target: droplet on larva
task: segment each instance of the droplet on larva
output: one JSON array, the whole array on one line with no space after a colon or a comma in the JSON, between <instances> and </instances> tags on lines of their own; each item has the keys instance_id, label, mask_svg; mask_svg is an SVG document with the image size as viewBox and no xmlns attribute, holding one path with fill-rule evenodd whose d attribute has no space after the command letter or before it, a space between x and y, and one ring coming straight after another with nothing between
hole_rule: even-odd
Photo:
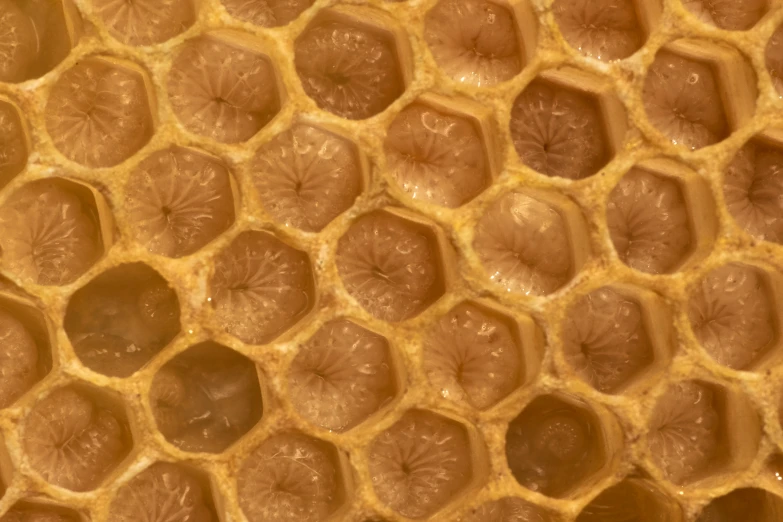
<instances>
[{"instance_id":1,"label":"droplet on larva","mask_svg":"<svg viewBox=\"0 0 783 522\"><path fill-rule=\"evenodd\" d=\"M457 422L424 410L412 410L405 413L399 421L377 436L370 444L368 465L375 492L380 501L401 515L410 518L426 518L442 508L466 487L472 476L471 450L466 429Z\"/></svg>"},{"instance_id":2,"label":"droplet on larva","mask_svg":"<svg viewBox=\"0 0 783 522\"><path fill-rule=\"evenodd\" d=\"M448 76L457 81L480 87L491 86L510 79L521 71L523 60L520 48L517 26L511 11L502 5L484 0L440 0L427 14L425 20L425 39L438 65Z\"/></svg>"},{"instance_id":3,"label":"droplet on larva","mask_svg":"<svg viewBox=\"0 0 783 522\"><path fill-rule=\"evenodd\" d=\"M110 507L109 519L115 522L136 522L142 520L146 522L213 522L216 518L208 506L209 489L203 487L201 482L183 468L175 464L165 463L156 463L137 475L118 490Z\"/></svg>"},{"instance_id":4,"label":"droplet on larva","mask_svg":"<svg viewBox=\"0 0 783 522\"><path fill-rule=\"evenodd\" d=\"M20 111L10 102L0 100L0 190L6 185L25 168L28 158L28 152L23 121Z\"/></svg>"},{"instance_id":5,"label":"droplet on larva","mask_svg":"<svg viewBox=\"0 0 783 522\"><path fill-rule=\"evenodd\" d=\"M384 145L389 170L399 186L414 199L419 199L448 207L458 207L477 195L491 182L487 167L487 160L481 137L470 120L441 112L415 102L402 110L389 127Z\"/></svg>"},{"instance_id":6,"label":"droplet on larva","mask_svg":"<svg viewBox=\"0 0 783 522\"><path fill-rule=\"evenodd\" d=\"M86 166L98 168L115 166L127 159L144 146L152 136L154 131L147 90L143 73L129 66L121 65L103 58L92 57L81 61L62 74L52 88L45 109L46 128L56 147L66 158Z\"/></svg>"},{"instance_id":7,"label":"droplet on larva","mask_svg":"<svg viewBox=\"0 0 783 522\"><path fill-rule=\"evenodd\" d=\"M339 240L336 261L338 271L347 291L372 315L386 321L401 321L419 314L444 291L438 285L437 247L434 240L423 232L421 227L400 217L383 212L375 212L359 217Z\"/></svg>"},{"instance_id":8,"label":"droplet on larva","mask_svg":"<svg viewBox=\"0 0 783 522\"><path fill-rule=\"evenodd\" d=\"M274 339L292 326L312 308L314 301L313 274L307 254L291 247L267 232L245 231L217 256L211 284L212 302L218 322L226 331L248 344L264 344Z\"/></svg>"},{"instance_id":9,"label":"droplet on larva","mask_svg":"<svg viewBox=\"0 0 783 522\"><path fill-rule=\"evenodd\" d=\"M288 432L273 435L254 450L244 462L238 473L237 482L239 505L249 522L319 522L326 519L339 507L344 495L335 448L330 444L296 432Z\"/></svg>"},{"instance_id":10,"label":"droplet on larva","mask_svg":"<svg viewBox=\"0 0 783 522\"><path fill-rule=\"evenodd\" d=\"M196 12L192 0L92 0L95 11L114 38L131 45L149 45L163 42L177 35L186 30L195 22Z\"/></svg>"},{"instance_id":11,"label":"droplet on larva","mask_svg":"<svg viewBox=\"0 0 783 522\"><path fill-rule=\"evenodd\" d=\"M205 342L188 349L164 365L153 380L150 395L151 405L159 430L174 445L186 451L217 453L223 451L251 429L262 416L262 399L255 365L250 359L228 348L213 342Z\"/></svg>"},{"instance_id":12,"label":"droplet on larva","mask_svg":"<svg viewBox=\"0 0 783 522\"><path fill-rule=\"evenodd\" d=\"M751 29L763 16L768 9L766 0L683 0L683 6L700 19L705 22L723 29L732 30L744 30Z\"/></svg>"},{"instance_id":13,"label":"droplet on larva","mask_svg":"<svg viewBox=\"0 0 783 522\"><path fill-rule=\"evenodd\" d=\"M485 310L470 303L463 303L453 309L436 323L430 332L424 345L423 362L425 371L433 387L452 400L466 401L474 407L482 409L490 407L505 397L521 383L522 363L520 349L509 326L509 319L489 314Z\"/></svg>"},{"instance_id":14,"label":"droplet on larva","mask_svg":"<svg viewBox=\"0 0 783 522\"><path fill-rule=\"evenodd\" d=\"M769 299L768 289L760 273L748 266L736 264L730 264L711 271L694 288L690 297L688 314L696 337L705 350L719 363L738 370L747 369L760 359L771 346L776 337L774 322L773 306Z\"/></svg>"},{"instance_id":15,"label":"droplet on larva","mask_svg":"<svg viewBox=\"0 0 783 522\"><path fill-rule=\"evenodd\" d=\"M611 238L618 256L626 264L640 271L655 274L667 273L677 268L689 253L692 245L692 238L687 207L679 184L675 181L635 168L623 177L611 193L607 205L607 220Z\"/></svg>"},{"instance_id":16,"label":"droplet on larva","mask_svg":"<svg viewBox=\"0 0 783 522\"><path fill-rule=\"evenodd\" d=\"M771 76L775 87L780 97L783 97L783 24L778 27L769 40L765 50L765 57L766 65Z\"/></svg>"},{"instance_id":17,"label":"droplet on larva","mask_svg":"<svg viewBox=\"0 0 783 522\"><path fill-rule=\"evenodd\" d=\"M311 232L319 231L352 205L362 188L361 167L356 146L346 139L313 126L305 124L297 124L287 131L280 134L259 149L255 157L252 171L257 192L265 209L279 222Z\"/></svg>"},{"instance_id":18,"label":"droplet on larva","mask_svg":"<svg viewBox=\"0 0 783 522\"><path fill-rule=\"evenodd\" d=\"M91 267L102 253L101 240L94 201L86 201L73 184L57 177L28 183L14 193L0 209L0 227L4 232L0 237L0 251L5 267L24 281L44 285L61 285L71 283Z\"/></svg>"},{"instance_id":19,"label":"droplet on larva","mask_svg":"<svg viewBox=\"0 0 783 522\"><path fill-rule=\"evenodd\" d=\"M600 60L614 60L628 57L641 47L645 39L644 31L639 21L634 0L556 0L552 8L555 18L564 37L569 44L584 54Z\"/></svg>"},{"instance_id":20,"label":"droplet on larva","mask_svg":"<svg viewBox=\"0 0 783 522\"><path fill-rule=\"evenodd\" d=\"M30 17L12 0L1 0L0 5L0 81L7 82L21 82L30 77L31 69L38 53L38 45L36 29Z\"/></svg>"},{"instance_id":21,"label":"droplet on larva","mask_svg":"<svg viewBox=\"0 0 783 522\"><path fill-rule=\"evenodd\" d=\"M558 289L571 278L572 254L565 222L557 210L548 204L521 193L509 193L492 204L478 222L473 247L478 255L490 280L508 291L530 295L545 295Z\"/></svg>"},{"instance_id":22,"label":"droplet on larva","mask_svg":"<svg viewBox=\"0 0 783 522\"><path fill-rule=\"evenodd\" d=\"M226 230L234 222L234 204L229 171L223 162L193 149L172 147L153 154L139 164L128 179L125 202L129 218L132 223L131 235L153 253L174 257L192 254Z\"/></svg>"},{"instance_id":23,"label":"droplet on larva","mask_svg":"<svg viewBox=\"0 0 783 522\"><path fill-rule=\"evenodd\" d=\"M124 421L99 405L83 392L70 388L62 388L53 392L34 406L25 422L22 443L32 468L51 484L75 491L88 491L94 489L130 450L130 441Z\"/></svg>"},{"instance_id":24,"label":"droplet on larva","mask_svg":"<svg viewBox=\"0 0 783 522\"><path fill-rule=\"evenodd\" d=\"M654 461L668 479L677 484L681 484L698 478L718 456L719 431L720 421L715 404L715 395L712 389L703 384L693 381L685 381L674 385L660 398L652 414L648 438L650 450Z\"/></svg>"},{"instance_id":25,"label":"droplet on larva","mask_svg":"<svg viewBox=\"0 0 783 522\"><path fill-rule=\"evenodd\" d=\"M694 150L719 142L728 136L730 132L716 76L708 64L680 56L665 50L658 52L647 74L643 91L643 100L647 116L651 124L655 127L675 144ZM698 81L693 82L694 75L698 76Z\"/></svg>"},{"instance_id":26,"label":"droplet on larva","mask_svg":"<svg viewBox=\"0 0 783 522\"><path fill-rule=\"evenodd\" d=\"M758 140L750 140L737 153L724 174L723 188L726 204L736 223L748 233L758 239L783 244L783 175L783 150Z\"/></svg>"},{"instance_id":27,"label":"droplet on larva","mask_svg":"<svg viewBox=\"0 0 783 522\"><path fill-rule=\"evenodd\" d=\"M697 519L697 522L733 522L737 521L758 522L773 522L780 520L780 516L783 511L783 501L774 494L758 488L740 488L720 497L714 499L706 505Z\"/></svg>"},{"instance_id":28,"label":"droplet on larva","mask_svg":"<svg viewBox=\"0 0 783 522\"><path fill-rule=\"evenodd\" d=\"M488 502L472 510L460 520L462 522L552 522L552 517L541 508L520 498L512 497L506 497L490 502Z\"/></svg>"},{"instance_id":29,"label":"droplet on larva","mask_svg":"<svg viewBox=\"0 0 783 522\"><path fill-rule=\"evenodd\" d=\"M110 376L129 377L148 362L176 336L180 328L180 316L179 303L176 293L158 273L143 263L131 263L112 268L95 278L73 294L66 308L64 327L78 357L83 364L94 371Z\"/></svg>"},{"instance_id":30,"label":"droplet on larva","mask_svg":"<svg viewBox=\"0 0 783 522\"><path fill-rule=\"evenodd\" d=\"M35 504L24 501L16 503L4 516L0 517L0 522L81 522L82 518L75 512L69 509L51 505L41 504Z\"/></svg>"},{"instance_id":31,"label":"droplet on larva","mask_svg":"<svg viewBox=\"0 0 783 522\"><path fill-rule=\"evenodd\" d=\"M381 36L367 29L338 22L325 22L305 30L295 43L295 66L305 92L321 108L342 117L355 120L368 118L381 112L402 94L405 88L394 45Z\"/></svg>"},{"instance_id":32,"label":"droplet on larva","mask_svg":"<svg viewBox=\"0 0 783 522\"><path fill-rule=\"evenodd\" d=\"M653 485L647 481L634 478L627 478L621 482L605 490L585 506L575 522L635 522L680 520L679 516L675 518L675 513L679 515L679 510L675 504Z\"/></svg>"},{"instance_id":33,"label":"droplet on larva","mask_svg":"<svg viewBox=\"0 0 783 522\"><path fill-rule=\"evenodd\" d=\"M188 40L174 59L167 84L167 89L172 108L180 122L188 131L225 143L235 143L247 141L267 124L280 110L280 99L275 74L269 58L263 54L211 35L207 35Z\"/></svg>"},{"instance_id":34,"label":"droplet on larva","mask_svg":"<svg viewBox=\"0 0 783 522\"><path fill-rule=\"evenodd\" d=\"M313 0L221 0L222 4L231 15L244 21L264 27L274 27L286 25L295 19L313 4Z\"/></svg>"},{"instance_id":35,"label":"droplet on larva","mask_svg":"<svg viewBox=\"0 0 783 522\"><path fill-rule=\"evenodd\" d=\"M510 469L518 482L526 488L554 497L559 497L565 494L600 466L604 458L599 428L589 412L552 396L543 396L535 399L510 423L506 438L506 455Z\"/></svg>"},{"instance_id":36,"label":"droplet on larva","mask_svg":"<svg viewBox=\"0 0 783 522\"><path fill-rule=\"evenodd\" d=\"M510 124L511 137L520 160L526 165L544 175L572 179L582 179L593 175L601 169L611 158L604 127L604 123L597 100L583 92L553 84L536 78L517 97L512 106Z\"/></svg>"},{"instance_id":37,"label":"droplet on larva","mask_svg":"<svg viewBox=\"0 0 783 522\"><path fill-rule=\"evenodd\" d=\"M652 362L653 353L651 344L642 320L642 311L638 303L627 299L609 288L605 287L592 292L581 299L569 310L564 329L564 354L566 359L582 379L604 393L612 393L625 384Z\"/></svg>"},{"instance_id":38,"label":"droplet on larva","mask_svg":"<svg viewBox=\"0 0 783 522\"><path fill-rule=\"evenodd\" d=\"M27 391L39 380L39 358L38 347L33 337L23 323L5 310L0 310L0 408L6 408Z\"/></svg>"},{"instance_id":39,"label":"droplet on larva","mask_svg":"<svg viewBox=\"0 0 783 522\"><path fill-rule=\"evenodd\" d=\"M344 431L358 424L391 400L395 392L395 385L388 343L384 338L361 327L350 321L341 319L329 322L322 326L310 340L301 347L290 367L288 379L291 400L295 408L302 417L319 426L334 431Z\"/></svg>"}]
</instances>

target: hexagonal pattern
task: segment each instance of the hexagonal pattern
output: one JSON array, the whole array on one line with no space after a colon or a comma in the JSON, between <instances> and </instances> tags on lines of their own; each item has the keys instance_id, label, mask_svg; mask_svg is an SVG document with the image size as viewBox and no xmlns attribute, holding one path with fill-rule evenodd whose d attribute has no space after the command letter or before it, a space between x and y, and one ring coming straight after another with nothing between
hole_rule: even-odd
<instances>
[{"instance_id":1,"label":"hexagonal pattern","mask_svg":"<svg viewBox=\"0 0 783 522\"><path fill-rule=\"evenodd\" d=\"M470 441L465 427L455 421L424 410L410 410L404 414L400 420L375 438L370 445L368 464L375 492L379 500L396 512L409 518L422 518L430 516L456 497L469 483L473 472L472 467Z\"/></svg>"},{"instance_id":2,"label":"hexagonal pattern","mask_svg":"<svg viewBox=\"0 0 783 522\"><path fill-rule=\"evenodd\" d=\"M386 321L401 321L417 315L445 292L441 267L442 255L435 233L424 225L411 220L408 214L387 210L366 214L355 221L338 243L336 259L337 268L347 291L364 308L373 315Z\"/></svg>"},{"instance_id":3,"label":"hexagonal pattern","mask_svg":"<svg viewBox=\"0 0 783 522\"><path fill-rule=\"evenodd\" d=\"M228 348L213 342L204 342L188 349L165 364L153 379L150 391L150 403L158 428L171 443L186 451L215 453L223 451L253 427L261 417L263 408L256 366L246 357Z\"/></svg>"},{"instance_id":4,"label":"hexagonal pattern","mask_svg":"<svg viewBox=\"0 0 783 522\"><path fill-rule=\"evenodd\" d=\"M187 41L182 47L173 62L167 85L168 96L173 110L180 123L190 132L224 143L237 143L247 141L265 126L279 112L281 100L275 73L269 58L262 52L259 44L249 35L230 32L212 32Z\"/></svg>"},{"instance_id":5,"label":"hexagonal pattern","mask_svg":"<svg viewBox=\"0 0 783 522\"><path fill-rule=\"evenodd\" d=\"M544 395L536 398L508 425L505 448L508 465L515 479L524 487L549 496L560 497L566 495L602 467L607 457L601 426L594 414L583 405L554 395Z\"/></svg>"},{"instance_id":6,"label":"hexagonal pattern","mask_svg":"<svg viewBox=\"0 0 783 522\"><path fill-rule=\"evenodd\" d=\"M680 520L682 516L681 509L678 504L671 499L651 482L637 478L627 478L621 482L605 490L588 504L576 518L576 522L603 522L609 520L645 521L650 520Z\"/></svg>"},{"instance_id":7,"label":"hexagonal pattern","mask_svg":"<svg viewBox=\"0 0 783 522\"><path fill-rule=\"evenodd\" d=\"M180 304L176 293L159 273L143 263L129 263L107 270L74 293L67 306L64 321L64 327L76 355L84 366L104 375L119 377L128 377L144 366L174 338L180 330Z\"/></svg>"},{"instance_id":8,"label":"hexagonal pattern","mask_svg":"<svg viewBox=\"0 0 783 522\"><path fill-rule=\"evenodd\" d=\"M309 232L318 232L353 204L365 184L365 166L354 144L342 136L306 123L299 123L287 131L278 135L259 149L254 159L253 170L255 186L264 207L274 219L284 225L296 227Z\"/></svg>"},{"instance_id":9,"label":"hexagonal pattern","mask_svg":"<svg viewBox=\"0 0 783 522\"><path fill-rule=\"evenodd\" d=\"M196 19L196 9L192 0L92 0L95 11L112 36L122 42L131 45L150 45L165 42L191 27Z\"/></svg>"},{"instance_id":10,"label":"hexagonal pattern","mask_svg":"<svg viewBox=\"0 0 783 522\"><path fill-rule=\"evenodd\" d=\"M310 310L314 303L314 285L312 271L307 254L291 247L269 233L256 231L244 231L215 258L215 267L211 282L211 300L217 320L224 330L249 344L261 344L271 341L289 328Z\"/></svg>"},{"instance_id":11,"label":"hexagonal pattern","mask_svg":"<svg viewBox=\"0 0 783 522\"><path fill-rule=\"evenodd\" d=\"M24 169L28 161L29 150L26 123L20 110L16 104L9 100L0 99L0 189L6 185Z\"/></svg>"},{"instance_id":12,"label":"hexagonal pattern","mask_svg":"<svg viewBox=\"0 0 783 522\"><path fill-rule=\"evenodd\" d=\"M645 32L639 18L636 0L556 0L553 5L553 13L563 36L569 44L585 55L601 60L613 60L625 58L637 51L643 44L646 38Z\"/></svg>"},{"instance_id":13,"label":"hexagonal pattern","mask_svg":"<svg viewBox=\"0 0 783 522\"><path fill-rule=\"evenodd\" d=\"M127 182L125 203L129 219L134 223L131 234L135 240L146 246L150 252L171 257L178 257L191 254L204 246L232 225L235 215L231 176L225 164L220 160L194 149L179 147L173 147L156 152L143 160L132 173Z\"/></svg>"},{"instance_id":14,"label":"hexagonal pattern","mask_svg":"<svg viewBox=\"0 0 783 522\"><path fill-rule=\"evenodd\" d=\"M581 213L570 200L558 197L551 199L548 194L515 192L504 196L492 204L477 223L473 247L482 262L486 274L490 281L507 291L528 295L545 295L553 292L568 282L583 262L586 247L575 242L572 238L580 233L583 225ZM578 230L575 234L573 228Z\"/></svg>"},{"instance_id":15,"label":"hexagonal pattern","mask_svg":"<svg viewBox=\"0 0 783 522\"><path fill-rule=\"evenodd\" d=\"M291 364L287 378L292 403L300 415L317 426L334 431L344 431L358 424L389 402L396 393L393 364L388 343L385 338L366 329L349 320L337 319L322 326L306 344L302 346Z\"/></svg>"},{"instance_id":16,"label":"hexagonal pattern","mask_svg":"<svg viewBox=\"0 0 783 522\"><path fill-rule=\"evenodd\" d=\"M46 128L55 147L68 159L85 166L95 168L112 167L126 160L144 146L152 137L154 130L154 113L151 107L155 102L146 71L133 62L107 57L96 56L81 61L65 72L54 85L45 108Z\"/></svg>"},{"instance_id":17,"label":"hexagonal pattern","mask_svg":"<svg viewBox=\"0 0 783 522\"><path fill-rule=\"evenodd\" d=\"M509 80L521 71L524 60L524 52L515 14L506 4L484 0L439 0L425 18L425 39L438 66L453 80L480 87L489 86Z\"/></svg>"},{"instance_id":18,"label":"hexagonal pattern","mask_svg":"<svg viewBox=\"0 0 783 522\"><path fill-rule=\"evenodd\" d=\"M101 234L100 210L105 210L105 201L88 186L63 178L49 178L31 182L21 187L0 208L0 224L5 232L0 237L0 247L5 268L22 280L30 283L46 285L64 285L74 281L91 267L103 253L106 243Z\"/></svg>"},{"instance_id":19,"label":"hexagonal pattern","mask_svg":"<svg viewBox=\"0 0 783 522\"><path fill-rule=\"evenodd\" d=\"M71 386L55 390L35 405L23 426L23 449L30 466L45 480L54 485L74 491L87 491L96 488L130 451L132 442L124 412L115 402L96 390L80 387Z\"/></svg>"},{"instance_id":20,"label":"hexagonal pattern","mask_svg":"<svg viewBox=\"0 0 783 522\"><path fill-rule=\"evenodd\" d=\"M284 432L273 435L252 451L239 470L237 481L239 505L249 522L284 522L295 520L318 522L327 519L343 502L344 490L336 449L330 444L297 432Z\"/></svg>"}]
</instances>

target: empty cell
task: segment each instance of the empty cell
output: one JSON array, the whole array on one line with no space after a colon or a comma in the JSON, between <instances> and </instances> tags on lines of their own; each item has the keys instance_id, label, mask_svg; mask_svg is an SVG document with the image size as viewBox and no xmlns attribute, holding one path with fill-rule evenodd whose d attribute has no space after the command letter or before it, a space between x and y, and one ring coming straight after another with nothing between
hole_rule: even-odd
<instances>
[{"instance_id":1,"label":"empty cell","mask_svg":"<svg viewBox=\"0 0 783 522\"><path fill-rule=\"evenodd\" d=\"M36 332L31 329L29 322L24 320L19 313L14 313L9 307L0 305L0 408L5 408L11 405L41 379L46 372L46 366L52 356L48 352L50 348L40 332Z\"/></svg>"},{"instance_id":2,"label":"empty cell","mask_svg":"<svg viewBox=\"0 0 783 522\"><path fill-rule=\"evenodd\" d=\"M156 44L164 42L185 31L196 21L197 13L192 0L92 0L94 10L113 37L126 44L139 46Z\"/></svg>"},{"instance_id":3,"label":"empty cell","mask_svg":"<svg viewBox=\"0 0 783 522\"><path fill-rule=\"evenodd\" d=\"M745 30L750 29L761 19L768 9L766 0L682 0L684 7L701 20L722 29L733 30Z\"/></svg>"},{"instance_id":4,"label":"empty cell","mask_svg":"<svg viewBox=\"0 0 783 522\"><path fill-rule=\"evenodd\" d=\"M653 483L637 478L626 478L621 482L610 487L602 492L583 508L575 522L649 522L680 521L682 516L680 508L657 487Z\"/></svg>"},{"instance_id":5,"label":"empty cell","mask_svg":"<svg viewBox=\"0 0 783 522\"><path fill-rule=\"evenodd\" d=\"M780 520L783 516L783 499L774 494L759 488L741 488L714 499L706 505L697 519L697 522L730 522L742 520L744 522L774 522Z\"/></svg>"},{"instance_id":6,"label":"empty cell","mask_svg":"<svg viewBox=\"0 0 783 522\"><path fill-rule=\"evenodd\" d=\"M505 497L497 500L485 503L469 511L466 516L460 519L463 522L552 522L553 518L550 514L538 506L520 498L512 497Z\"/></svg>"},{"instance_id":7,"label":"empty cell","mask_svg":"<svg viewBox=\"0 0 783 522\"><path fill-rule=\"evenodd\" d=\"M313 0L221 0L222 4L231 15L241 20L263 27L276 27L286 25L294 20L313 4Z\"/></svg>"},{"instance_id":8,"label":"empty cell","mask_svg":"<svg viewBox=\"0 0 783 522\"><path fill-rule=\"evenodd\" d=\"M82 522L83 518L76 512L70 509L51 504L42 504L25 501L18 501L0 518L0 522Z\"/></svg>"},{"instance_id":9,"label":"empty cell","mask_svg":"<svg viewBox=\"0 0 783 522\"><path fill-rule=\"evenodd\" d=\"M0 190L26 168L29 153L26 123L19 108L12 102L0 98Z\"/></svg>"},{"instance_id":10,"label":"empty cell","mask_svg":"<svg viewBox=\"0 0 783 522\"><path fill-rule=\"evenodd\" d=\"M777 91L780 97L783 97L783 25L780 25L775 31L768 42L765 51L765 60L767 68L772 78L773 84Z\"/></svg>"},{"instance_id":11,"label":"empty cell","mask_svg":"<svg viewBox=\"0 0 783 522\"><path fill-rule=\"evenodd\" d=\"M613 60L625 58L637 51L643 44L647 37L637 14L636 0L555 0L552 9L562 34L568 43L585 55L601 60ZM653 2L657 0L640 0L644 2Z\"/></svg>"}]
</instances>

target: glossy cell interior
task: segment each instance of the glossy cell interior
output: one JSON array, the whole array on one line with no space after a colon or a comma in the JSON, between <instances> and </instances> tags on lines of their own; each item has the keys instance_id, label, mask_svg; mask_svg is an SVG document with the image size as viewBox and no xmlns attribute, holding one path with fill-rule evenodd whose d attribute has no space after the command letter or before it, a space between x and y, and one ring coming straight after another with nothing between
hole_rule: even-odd
<instances>
[{"instance_id":1,"label":"glossy cell interior","mask_svg":"<svg viewBox=\"0 0 783 522\"><path fill-rule=\"evenodd\" d=\"M635 0L555 0L552 9L559 28L566 41L581 53L596 59L608 61L625 58L636 52L644 43L646 39L645 31L640 20Z\"/></svg>"},{"instance_id":2,"label":"glossy cell interior","mask_svg":"<svg viewBox=\"0 0 783 522\"><path fill-rule=\"evenodd\" d=\"M679 506L662 491L649 481L637 478L627 478L621 482L605 490L584 507L575 522L652 522L668 520L680 520L681 512Z\"/></svg>"},{"instance_id":3,"label":"glossy cell interior","mask_svg":"<svg viewBox=\"0 0 783 522\"><path fill-rule=\"evenodd\" d=\"M683 4L691 13L704 22L722 29L739 31L751 29L763 16L768 8L768 2L764 0L683 0Z\"/></svg>"},{"instance_id":4,"label":"glossy cell interior","mask_svg":"<svg viewBox=\"0 0 783 522\"><path fill-rule=\"evenodd\" d=\"M550 522L553 520L551 514L536 505L517 497L505 497L494 501L487 502L469 511L467 515L462 519L465 522Z\"/></svg>"},{"instance_id":5,"label":"glossy cell interior","mask_svg":"<svg viewBox=\"0 0 783 522\"><path fill-rule=\"evenodd\" d=\"M25 168L29 155L26 122L20 110L13 102L0 99L0 188L5 186Z\"/></svg>"},{"instance_id":6,"label":"glossy cell interior","mask_svg":"<svg viewBox=\"0 0 783 522\"><path fill-rule=\"evenodd\" d=\"M564 325L564 354L567 361L580 377L598 390L607 393L614 393L630 382L653 362L654 354L652 344L643 319L643 311L639 303L621 294L609 287L602 287L581 298L571 307Z\"/></svg>"},{"instance_id":7,"label":"glossy cell interior","mask_svg":"<svg viewBox=\"0 0 783 522\"><path fill-rule=\"evenodd\" d=\"M112 377L128 377L144 366L180 332L180 303L176 292L160 274L143 263L128 263L105 271L74 293L67 305L64 322L65 331L77 357L83 365L95 372Z\"/></svg>"},{"instance_id":8,"label":"glossy cell interior","mask_svg":"<svg viewBox=\"0 0 783 522\"><path fill-rule=\"evenodd\" d=\"M424 410L412 410L405 413L400 420L375 438L370 445L368 460L369 471L373 477L373 488L380 501L401 515L410 518L427 518L443 507L464 489L470 481L473 474L470 442L465 427L455 421Z\"/></svg>"},{"instance_id":9,"label":"glossy cell interior","mask_svg":"<svg viewBox=\"0 0 783 522\"><path fill-rule=\"evenodd\" d=\"M767 69L772 78L773 84L779 95L779 97L783 97L783 25L780 25L775 31L767 43L765 50L765 61Z\"/></svg>"},{"instance_id":10,"label":"glossy cell interior","mask_svg":"<svg viewBox=\"0 0 783 522\"><path fill-rule=\"evenodd\" d=\"M771 522L783 516L783 499L774 494L759 488L741 488L712 500L702 511L696 522L727 522L731 520L746 520L754 522Z\"/></svg>"},{"instance_id":11,"label":"glossy cell interior","mask_svg":"<svg viewBox=\"0 0 783 522\"><path fill-rule=\"evenodd\" d=\"M168 441L185 451L217 453L223 451L251 429L262 416L263 405L256 366L251 360L235 351L214 342L208 341L189 348L166 363L153 378L150 390L150 403L157 427Z\"/></svg>"},{"instance_id":12,"label":"glossy cell interior","mask_svg":"<svg viewBox=\"0 0 783 522\"><path fill-rule=\"evenodd\" d=\"M73 510L56 505L51 504L37 503L26 501L18 501L0 518L1 522L81 522L82 518L78 512Z\"/></svg>"},{"instance_id":13,"label":"glossy cell interior","mask_svg":"<svg viewBox=\"0 0 783 522\"><path fill-rule=\"evenodd\" d=\"M223 329L248 344L262 344L272 340L291 327L311 309L315 301L312 270L307 254L288 245L269 233L257 231L244 231L217 255L210 285L210 299L216 320Z\"/></svg>"},{"instance_id":14,"label":"glossy cell interior","mask_svg":"<svg viewBox=\"0 0 783 522\"><path fill-rule=\"evenodd\" d=\"M545 395L536 398L524 408L520 414L510 422L506 436L505 450L508 465L515 479L525 488L553 497L560 497L569 493L603 466L606 455L601 429L595 416L586 406L573 404L553 395Z\"/></svg>"},{"instance_id":15,"label":"glossy cell interior","mask_svg":"<svg viewBox=\"0 0 783 522\"><path fill-rule=\"evenodd\" d=\"M395 394L397 387L389 344L385 338L347 319L336 319L324 325L300 348L289 369L287 380L293 406L301 416L316 425L329 430L340 432L351 428L361 422L391 401Z\"/></svg>"},{"instance_id":16,"label":"glossy cell interior","mask_svg":"<svg viewBox=\"0 0 783 522\"><path fill-rule=\"evenodd\" d=\"M95 11L112 36L122 42L131 45L142 46L162 43L174 37L188 29L196 21L196 7L193 0L92 0Z\"/></svg>"},{"instance_id":17,"label":"glossy cell interior","mask_svg":"<svg viewBox=\"0 0 783 522\"><path fill-rule=\"evenodd\" d=\"M293 21L313 4L313 0L221 0L221 3L229 14L241 20L263 27L274 27L283 26Z\"/></svg>"},{"instance_id":18,"label":"glossy cell interior","mask_svg":"<svg viewBox=\"0 0 783 522\"><path fill-rule=\"evenodd\" d=\"M524 51L521 47L519 31L514 13L504 4L483 0L441 0L426 14L424 36L435 61L447 76L458 82L481 87L491 86L509 80L521 71L524 61Z\"/></svg>"},{"instance_id":19,"label":"glossy cell interior","mask_svg":"<svg viewBox=\"0 0 783 522\"><path fill-rule=\"evenodd\" d=\"M10 406L27 392L50 371L52 363L51 341L45 317L33 307L13 301L0 301L0 408L6 408Z\"/></svg>"}]
</instances>

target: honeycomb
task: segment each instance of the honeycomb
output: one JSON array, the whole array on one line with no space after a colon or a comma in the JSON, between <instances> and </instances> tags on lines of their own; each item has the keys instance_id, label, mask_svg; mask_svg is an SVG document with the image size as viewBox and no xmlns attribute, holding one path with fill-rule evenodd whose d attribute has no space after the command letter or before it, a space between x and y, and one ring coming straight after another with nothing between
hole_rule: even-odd
<instances>
[{"instance_id":1,"label":"honeycomb","mask_svg":"<svg viewBox=\"0 0 783 522\"><path fill-rule=\"evenodd\" d=\"M783 245L783 3L770 0L0 0L0 522L386 522L424 519L448 522L773 522L783 521Z\"/></svg>"}]
</instances>

